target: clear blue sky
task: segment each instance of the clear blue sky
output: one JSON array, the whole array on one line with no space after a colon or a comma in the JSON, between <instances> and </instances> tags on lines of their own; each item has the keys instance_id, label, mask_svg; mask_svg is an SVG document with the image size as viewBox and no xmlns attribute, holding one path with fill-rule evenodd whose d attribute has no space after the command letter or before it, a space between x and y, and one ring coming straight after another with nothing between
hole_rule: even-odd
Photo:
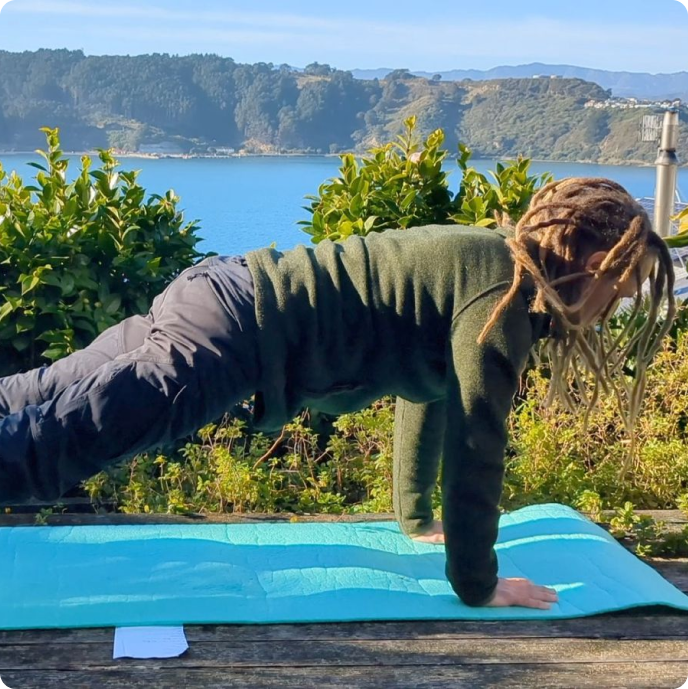
<instances>
[{"instance_id":1,"label":"clear blue sky","mask_svg":"<svg viewBox=\"0 0 688 689\"><path fill-rule=\"evenodd\" d=\"M317 60L345 69L364 67L404 67L427 71L460 68L488 68L499 65L534 62L561 63L616 70L667 72L688 70L688 10L677 0L522 0L344 0L160 0L11 0L0 12L0 49L15 51L65 47L84 50L88 54L136 54L158 52L181 54L204 52L229 56L240 62L264 61L302 66Z\"/></svg>"}]
</instances>

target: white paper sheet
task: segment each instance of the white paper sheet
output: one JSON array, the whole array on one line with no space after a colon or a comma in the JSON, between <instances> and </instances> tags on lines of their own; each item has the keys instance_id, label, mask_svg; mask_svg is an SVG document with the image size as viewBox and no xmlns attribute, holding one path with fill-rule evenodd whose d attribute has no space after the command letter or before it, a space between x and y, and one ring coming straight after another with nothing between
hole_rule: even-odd
<instances>
[{"instance_id":1,"label":"white paper sheet","mask_svg":"<svg viewBox=\"0 0 688 689\"><path fill-rule=\"evenodd\" d=\"M188 649L188 645L183 627L173 627L152 626L148 627L124 627L115 629L113 659L128 657L140 659L155 658L167 658L178 657Z\"/></svg>"}]
</instances>

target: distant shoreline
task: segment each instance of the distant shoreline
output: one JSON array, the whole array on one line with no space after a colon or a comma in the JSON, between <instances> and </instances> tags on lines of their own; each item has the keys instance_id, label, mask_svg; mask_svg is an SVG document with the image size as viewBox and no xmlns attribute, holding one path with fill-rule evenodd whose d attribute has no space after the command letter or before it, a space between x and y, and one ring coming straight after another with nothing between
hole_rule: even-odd
<instances>
[{"instance_id":1,"label":"distant shoreline","mask_svg":"<svg viewBox=\"0 0 688 689\"><path fill-rule=\"evenodd\" d=\"M179 154L156 154L132 152L112 154L118 159L167 160L229 160L247 158L337 158L343 155L351 153L358 156L366 155L366 153L357 153L352 150L338 153L309 153L301 152L279 153L240 153L225 155ZM621 167L637 167L650 168L655 167L654 163L643 161L613 162L602 162L591 160L563 160L530 158L531 163L546 164L570 164ZM35 155L36 151L10 151L0 150L0 156L28 156ZM86 156L97 157L99 151L65 151L64 154L70 156ZM476 157L477 160L501 161L499 162L514 160L515 157L504 156L506 157ZM688 167L688 161L678 166L682 168ZM453 160L455 156L449 156L448 160Z\"/></svg>"}]
</instances>

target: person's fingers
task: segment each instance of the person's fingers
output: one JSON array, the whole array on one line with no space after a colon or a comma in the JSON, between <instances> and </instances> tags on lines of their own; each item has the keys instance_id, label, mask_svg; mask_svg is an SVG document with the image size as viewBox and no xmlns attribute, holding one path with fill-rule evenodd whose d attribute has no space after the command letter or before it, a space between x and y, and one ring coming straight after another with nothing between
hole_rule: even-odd
<instances>
[{"instance_id":1,"label":"person's fingers","mask_svg":"<svg viewBox=\"0 0 688 689\"><path fill-rule=\"evenodd\" d=\"M541 599L551 602L558 602L558 596L557 592L551 589L545 588L541 593Z\"/></svg>"},{"instance_id":2,"label":"person's fingers","mask_svg":"<svg viewBox=\"0 0 688 689\"><path fill-rule=\"evenodd\" d=\"M537 585L530 580L526 579L513 579L512 582L518 582L519 586L533 594L542 595L556 595L556 591L549 587Z\"/></svg>"},{"instance_id":3,"label":"person's fingers","mask_svg":"<svg viewBox=\"0 0 688 689\"><path fill-rule=\"evenodd\" d=\"M558 596L555 590L548 587L536 585L528 579L521 578L517 579L500 579L492 600L484 605L491 607L500 607L517 606L545 610L549 610L553 604L558 602Z\"/></svg>"},{"instance_id":4,"label":"person's fingers","mask_svg":"<svg viewBox=\"0 0 688 689\"><path fill-rule=\"evenodd\" d=\"M534 586L532 590L532 596L540 599L555 602L558 598L557 592L553 589L547 587L541 586Z\"/></svg>"},{"instance_id":5,"label":"person's fingers","mask_svg":"<svg viewBox=\"0 0 688 689\"><path fill-rule=\"evenodd\" d=\"M551 604L545 601L535 598L530 598L520 604L526 607L545 610L549 610L551 608Z\"/></svg>"},{"instance_id":6,"label":"person's fingers","mask_svg":"<svg viewBox=\"0 0 688 689\"><path fill-rule=\"evenodd\" d=\"M558 599L556 592L546 587L538 586L527 580L520 580L517 585L517 588L509 598L511 599L509 604L513 605L546 610L550 609L552 603L556 603Z\"/></svg>"}]
</instances>

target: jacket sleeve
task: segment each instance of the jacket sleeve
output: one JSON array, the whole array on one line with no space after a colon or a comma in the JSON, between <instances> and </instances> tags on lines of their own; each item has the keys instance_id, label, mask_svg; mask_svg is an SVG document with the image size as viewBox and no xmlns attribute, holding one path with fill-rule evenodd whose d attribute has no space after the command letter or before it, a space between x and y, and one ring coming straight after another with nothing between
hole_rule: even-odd
<instances>
[{"instance_id":1,"label":"jacket sleeve","mask_svg":"<svg viewBox=\"0 0 688 689\"><path fill-rule=\"evenodd\" d=\"M417 534L422 532L433 522L432 498L437 482L444 437L446 415L444 399L425 404L412 403L397 397L394 436L393 497L395 513L403 531L409 535Z\"/></svg>"},{"instance_id":2,"label":"jacket sleeve","mask_svg":"<svg viewBox=\"0 0 688 689\"><path fill-rule=\"evenodd\" d=\"M504 457L507 441L506 423L533 340L527 305L520 293L498 321L482 345L477 345L477 338L504 293L502 289L484 295L474 301L454 318L449 344L446 431L442 477L442 499L448 579L463 602L472 606L484 605L493 595L498 579L497 557L494 548L498 533L499 509L504 473Z\"/></svg>"}]
</instances>

